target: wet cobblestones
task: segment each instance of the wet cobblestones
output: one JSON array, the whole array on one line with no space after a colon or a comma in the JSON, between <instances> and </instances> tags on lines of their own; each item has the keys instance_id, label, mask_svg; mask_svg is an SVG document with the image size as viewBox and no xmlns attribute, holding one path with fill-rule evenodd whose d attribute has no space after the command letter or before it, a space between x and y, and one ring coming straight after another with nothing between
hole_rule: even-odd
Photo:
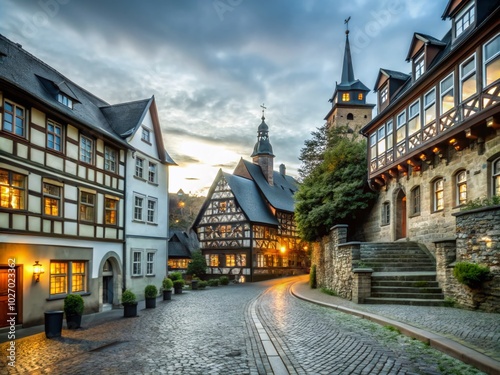
<instances>
[{"instance_id":1,"label":"wet cobblestones","mask_svg":"<svg viewBox=\"0 0 500 375\"><path fill-rule=\"evenodd\" d=\"M158 301L156 309L140 309L137 318L122 318L122 310L102 314L101 318L91 319L78 330L64 330L61 338L46 340L44 332L16 340L16 368L7 368L4 355L0 360L0 374L156 374L189 375L208 374L251 375L274 374L441 374L443 368L455 369L460 363L422 344L362 319L297 299L290 294L291 278L260 283L222 286L201 291L190 291L173 297L172 301ZM465 365L461 374L478 373ZM6 350L8 342L0 345L2 353Z\"/></svg>"}]
</instances>

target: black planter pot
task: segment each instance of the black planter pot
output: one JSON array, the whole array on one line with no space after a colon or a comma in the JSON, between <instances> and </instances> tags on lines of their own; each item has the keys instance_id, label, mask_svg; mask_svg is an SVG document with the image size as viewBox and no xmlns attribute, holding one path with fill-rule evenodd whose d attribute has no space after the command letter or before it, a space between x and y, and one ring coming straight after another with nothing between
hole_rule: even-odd
<instances>
[{"instance_id":1,"label":"black planter pot","mask_svg":"<svg viewBox=\"0 0 500 375\"><path fill-rule=\"evenodd\" d=\"M192 280L191 282L191 286L192 290L198 290L198 280Z\"/></svg>"},{"instance_id":2,"label":"black planter pot","mask_svg":"<svg viewBox=\"0 0 500 375\"><path fill-rule=\"evenodd\" d=\"M61 336L63 321L63 317L64 311L49 311L44 313L45 317L45 333L47 338L52 338Z\"/></svg>"},{"instance_id":3,"label":"black planter pot","mask_svg":"<svg viewBox=\"0 0 500 375\"><path fill-rule=\"evenodd\" d=\"M182 294L182 288L174 288L174 294Z\"/></svg>"},{"instance_id":4,"label":"black planter pot","mask_svg":"<svg viewBox=\"0 0 500 375\"><path fill-rule=\"evenodd\" d=\"M169 300L171 300L172 290L164 290L163 293L163 299L164 301Z\"/></svg>"},{"instance_id":5,"label":"black planter pot","mask_svg":"<svg viewBox=\"0 0 500 375\"><path fill-rule=\"evenodd\" d=\"M81 327L81 325L82 315L66 315L66 321L68 330L69 329L76 329Z\"/></svg>"},{"instance_id":6,"label":"black planter pot","mask_svg":"<svg viewBox=\"0 0 500 375\"><path fill-rule=\"evenodd\" d=\"M145 307L148 308L155 308L156 306L156 297L151 298L147 297L145 299Z\"/></svg>"},{"instance_id":7,"label":"black planter pot","mask_svg":"<svg viewBox=\"0 0 500 375\"><path fill-rule=\"evenodd\" d=\"M124 308L124 317L133 317L137 316L137 302L133 303L131 303L123 304Z\"/></svg>"}]
</instances>

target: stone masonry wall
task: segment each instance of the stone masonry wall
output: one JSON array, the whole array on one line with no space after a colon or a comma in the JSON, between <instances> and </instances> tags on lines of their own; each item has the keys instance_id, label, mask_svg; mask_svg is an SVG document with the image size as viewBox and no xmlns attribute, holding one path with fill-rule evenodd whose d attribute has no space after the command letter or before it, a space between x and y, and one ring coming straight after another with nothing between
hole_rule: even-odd
<instances>
[{"instance_id":1,"label":"stone masonry wall","mask_svg":"<svg viewBox=\"0 0 500 375\"><path fill-rule=\"evenodd\" d=\"M453 214L460 212L460 207L456 205L456 193L455 176L458 171L465 169L467 178L467 201L489 196L491 160L500 154L500 130L497 135L491 136L482 147L475 143L463 150L457 151L452 147L448 150L444 150L441 156L436 155L430 164L423 162L421 171L412 171L410 167L406 176L400 173L397 178L389 179L387 185L381 188L376 202L368 215L366 220L359 224L355 235L351 240L370 242L397 241L397 227L402 220L402 214L398 208L398 196L404 195L406 199L406 218L407 228L406 239L422 243L434 254L434 242L448 238L455 234L455 219ZM438 178L444 178L444 209L436 212L432 208L433 190L433 181ZM411 190L420 185L420 213L412 214ZM382 226L381 219L382 206L384 202L390 202L390 223Z\"/></svg>"}]
</instances>

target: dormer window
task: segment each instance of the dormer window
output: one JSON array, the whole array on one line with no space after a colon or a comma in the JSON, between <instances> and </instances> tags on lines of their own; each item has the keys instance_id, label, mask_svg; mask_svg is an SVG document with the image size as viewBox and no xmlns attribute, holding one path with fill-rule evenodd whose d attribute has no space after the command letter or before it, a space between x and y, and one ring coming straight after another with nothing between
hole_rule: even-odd
<instances>
[{"instance_id":1,"label":"dormer window","mask_svg":"<svg viewBox=\"0 0 500 375\"><path fill-rule=\"evenodd\" d=\"M62 104L72 109L73 107L73 100L67 96L62 93L58 93L57 96L57 101Z\"/></svg>"},{"instance_id":2,"label":"dormer window","mask_svg":"<svg viewBox=\"0 0 500 375\"><path fill-rule=\"evenodd\" d=\"M455 19L455 37L457 38L463 33L474 23L475 17L475 11L474 2L471 2L471 4L458 13Z\"/></svg>"},{"instance_id":3,"label":"dormer window","mask_svg":"<svg viewBox=\"0 0 500 375\"><path fill-rule=\"evenodd\" d=\"M424 58L424 54L421 55L415 59L414 64L414 72L415 80L419 79L422 76L425 71Z\"/></svg>"},{"instance_id":4,"label":"dormer window","mask_svg":"<svg viewBox=\"0 0 500 375\"><path fill-rule=\"evenodd\" d=\"M350 101L350 94L348 93L342 93L342 100L343 102L347 102Z\"/></svg>"},{"instance_id":5,"label":"dormer window","mask_svg":"<svg viewBox=\"0 0 500 375\"><path fill-rule=\"evenodd\" d=\"M380 96L380 100L381 104L385 103L388 99L388 86L386 85L381 89Z\"/></svg>"}]
</instances>

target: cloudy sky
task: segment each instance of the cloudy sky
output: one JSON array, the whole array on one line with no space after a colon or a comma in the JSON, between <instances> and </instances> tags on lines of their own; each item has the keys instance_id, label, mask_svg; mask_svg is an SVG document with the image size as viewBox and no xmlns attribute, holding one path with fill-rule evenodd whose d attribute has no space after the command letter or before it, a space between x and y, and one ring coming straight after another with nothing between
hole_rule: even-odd
<instances>
[{"instance_id":1,"label":"cloudy sky","mask_svg":"<svg viewBox=\"0 0 500 375\"><path fill-rule=\"evenodd\" d=\"M249 160L256 138L263 102L267 108L265 115L275 156L275 170L281 162L286 165L288 174L298 178L299 153L312 131L321 126L331 106L328 100L340 78L345 41L345 19L349 17L350 40L355 77L372 89L380 67L409 73L411 67L405 60L413 33L419 31L441 39L450 27L450 20L443 21L441 17L448 0L351 0L347 1L293 0L51 0L1 0L0 5L0 32L84 88L111 104L156 97L166 149L179 166L171 167L170 192L183 191L205 196L219 168L231 173L241 157ZM376 103L375 95L370 93L367 102Z\"/></svg>"}]
</instances>

